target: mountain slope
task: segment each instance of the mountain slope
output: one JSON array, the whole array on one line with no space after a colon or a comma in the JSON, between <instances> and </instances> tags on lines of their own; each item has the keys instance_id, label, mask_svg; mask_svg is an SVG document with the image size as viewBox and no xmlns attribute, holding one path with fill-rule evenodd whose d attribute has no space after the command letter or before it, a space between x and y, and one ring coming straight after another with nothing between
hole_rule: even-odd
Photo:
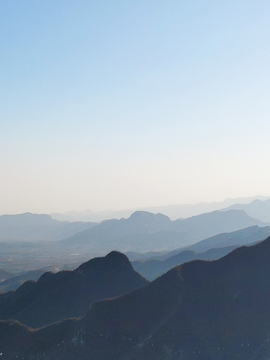
<instances>
[{"instance_id":1,"label":"mountain slope","mask_svg":"<svg viewBox=\"0 0 270 360\"><path fill-rule=\"evenodd\" d=\"M104 359L119 360L160 360L164 359L219 360L269 360L270 290L270 237L268 239L254 246L239 248L219 260L210 262L202 261L194 261L178 266L148 285L130 293L115 299L101 301L94 304L89 312L81 320L70 320L44 328L34 332L15 322L14 332L10 323L0 322L0 333L4 334L3 351L9 360L17 355L20 359L24 356L41 355L45 359L85 359L100 360Z\"/></svg>"},{"instance_id":2,"label":"mountain slope","mask_svg":"<svg viewBox=\"0 0 270 360\"><path fill-rule=\"evenodd\" d=\"M265 224L258 220L254 219L249 216L242 210L230 210L228 211L216 211L196 216L186 219L181 220L181 219L174 221L174 225L175 229L185 232L198 239L202 239L222 233L226 232L230 232L256 225L261 226L265 226Z\"/></svg>"},{"instance_id":3,"label":"mountain slope","mask_svg":"<svg viewBox=\"0 0 270 360\"><path fill-rule=\"evenodd\" d=\"M5 280L0 283L0 293L4 293L12 290L16 290L18 288L25 282L29 280L38 280L41 275L48 271L52 271L55 272L55 267L52 266L46 269L39 269L23 273L15 276L13 273L13 276Z\"/></svg>"},{"instance_id":4,"label":"mountain slope","mask_svg":"<svg viewBox=\"0 0 270 360\"><path fill-rule=\"evenodd\" d=\"M13 274L12 273L2 269L0 269L0 285L1 283L1 282L6 281L8 279L9 279L15 275Z\"/></svg>"},{"instance_id":5,"label":"mountain slope","mask_svg":"<svg viewBox=\"0 0 270 360\"><path fill-rule=\"evenodd\" d=\"M33 281L27 281L14 292L5 293L0 295L0 319L16 319L32 327L37 327L49 324L69 317L82 316L86 313L92 303L101 299L111 297L115 297L147 284L147 281L140 275L134 271L131 264L126 256L117 252L113 252L102 258L95 258L83 264L73 271L62 271L54 274L50 272L43 274L37 282Z\"/></svg>"},{"instance_id":6,"label":"mountain slope","mask_svg":"<svg viewBox=\"0 0 270 360\"><path fill-rule=\"evenodd\" d=\"M205 239L195 244L190 246L186 249L182 250L181 249L175 250L154 260L138 261L133 261L132 263L135 269L147 279L152 280L161 275L173 267L181 264L185 262L197 259L206 260L214 260L226 255L234 249L242 245L245 245L263 240L270 235L270 226L263 227L253 226L247 228L229 233L218 234L218 235Z\"/></svg>"},{"instance_id":7,"label":"mountain slope","mask_svg":"<svg viewBox=\"0 0 270 360\"><path fill-rule=\"evenodd\" d=\"M137 212L133 214L127 219L105 221L88 230L83 231L61 241L64 246L73 247L86 247L94 250L98 249L111 250L112 248L123 251L143 251L172 249L178 247L191 245L202 239L224 232L229 232L241 229L252 225L264 226L264 223L248 216L244 211L236 210L225 211L217 211L196 216L186 219L180 219L172 221L164 215L160 214L153 214L145 212Z\"/></svg>"},{"instance_id":8,"label":"mountain slope","mask_svg":"<svg viewBox=\"0 0 270 360\"><path fill-rule=\"evenodd\" d=\"M269 222L270 224L270 199L263 200L257 199L255 199L255 200L248 204L236 204L232 205L229 207L224 209L225 211L233 209L236 210L241 210L245 211L248 215L252 217L260 220L264 222Z\"/></svg>"},{"instance_id":9,"label":"mountain slope","mask_svg":"<svg viewBox=\"0 0 270 360\"><path fill-rule=\"evenodd\" d=\"M205 251L211 248L216 247L220 247L231 246L238 245L236 246L246 245L260 241L266 238L270 235L270 227L268 226L264 227L252 226L240 230L228 233L223 233L203 240L189 247L189 249L198 252Z\"/></svg>"},{"instance_id":10,"label":"mountain slope","mask_svg":"<svg viewBox=\"0 0 270 360\"><path fill-rule=\"evenodd\" d=\"M0 240L5 241L10 240L14 241L23 240L31 241L36 240L59 240L76 233L92 227L96 225L96 223L72 222L54 220L49 215L41 214L23 213L25 214L11 215L4 215L0 216Z\"/></svg>"},{"instance_id":11,"label":"mountain slope","mask_svg":"<svg viewBox=\"0 0 270 360\"><path fill-rule=\"evenodd\" d=\"M160 276L168 271L172 268L176 266L192 260L215 260L220 258L226 255L233 250L239 246L234 245L222 248L212 248L204 252L198 253L194 251L190 250L184 250L175 255L170 257L165 260L155 260L137 261L133 261L132 264L135 270L139 272L142 276L149 280L153 280L159 276Z\"/></svg>"}]
</instances>

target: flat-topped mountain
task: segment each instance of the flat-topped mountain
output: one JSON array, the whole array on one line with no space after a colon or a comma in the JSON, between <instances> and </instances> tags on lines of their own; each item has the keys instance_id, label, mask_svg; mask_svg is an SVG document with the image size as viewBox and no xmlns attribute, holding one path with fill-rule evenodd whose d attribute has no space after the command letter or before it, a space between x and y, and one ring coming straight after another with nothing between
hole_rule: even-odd
<instances>
[{"instance_id":1,"label":"flat-topped mountain","mask_svg":"<svg viewBox=\"0 0 270 360\"><path fill-rule=\"evenodd\" d=\"M16 319L32 327L37 327L45 325L70 317L83 316L89 309L92 303L101 299L118 296L147 284L146 280L134 270L127 257L123 254L113 251L106 256L101 258L95 258L81 265L75 271L61 271L57 273L47 272L40 277L37 282L33 281L27 281L15 291L6 293L0 295L0 319Z\"/></svg>"},{"instance_id":2,"label":"flat-topped mountain","mask_svg":"<svg viewBox=\"0 0 270 360\"><path fill-rule=\"evenodd\" d=\"M234 231L255 225L262 226L266 226L261 221L251 218L243 210L231 210L229 211L216 211L196 216L186 219L180 219L172 221L165 215L138 211L131 215L128 219L112 220L105 221L90 229L81 232L61 241L62 244L69 247L86 247L95 250L97 249L108 250L112 248L123 251L143 251L171 249L190 245L208 237L221 233Z\"/></svg>"},{"instance_id":3,"label":"flat-topped mountain","mask_svg":"<svg viewBox=\"0 0 270 360\"><path fill-rule=\"evenodd\" d=\"M92 227L96 225L96 223L84 222L77 222L59 221L52 219L49 215L41 214L23 213L25 214L9 215L4 215L0 216L0 241L15 240L27 241L38 240L59 240L76 233Z\"/></svg>"},{"instance_id":4,"label":"flat-topped mountain","mask_svg":"<svg viewBox=\"0 0 270 360\"><path fill-rule=\"evenodd\" d=\"M24 327L18 323L0 322L0 332L3 337L3 353L9 359L43 355L43 359L90 359L94 360L109 359L113 360L186 359L248 360L269 360L270 288L270 238L254 246L239 248L217 261L193 261L176 267L148 285L120 297L95 303L86 315L80 319L66 321L35 331Z\"/></svg>"}]
</instances>

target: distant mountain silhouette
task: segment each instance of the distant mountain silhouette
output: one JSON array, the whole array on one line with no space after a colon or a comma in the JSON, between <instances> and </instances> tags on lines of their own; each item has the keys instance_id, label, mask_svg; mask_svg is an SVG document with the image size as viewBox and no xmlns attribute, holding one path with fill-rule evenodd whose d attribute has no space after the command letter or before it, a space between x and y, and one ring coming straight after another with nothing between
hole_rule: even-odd
<instances>
[{"instance_id":1,"label":"distant mountain silhouette","mask_svg":"<svg viewBox=\"0 0 270 360\"><path fill-rule=\"evenodd\" d=\"M16 319L32 327L37 327L45 325L70 317L83 316L88 310L93 302L105 298L118 296L129 291L147 284L146 280L134 270L127 257L123 254L114 251L104 257L100 258L95 258L83 264L73 271L61 271L57 273L46 272L36 281L27 281L14 292L10 292L0 295L0 319Z\"/></svg>"},{"instance_id":2,"label":"distant mountain silhouette","mask_svg":"<svg viewBox=\"0 0 270 360\"><path fill-rule=\"evenodd\" d=\"M224 209L225 210L232 210L230 209L239 210L243 210L250 216L257 219L261 220L261 221L270 223L270 199L263 200L257 199L256 199L250 203L246 204L242 204L242 203L232 205Z\"/></svg>"},{"instance_id":3,"label":"distant mountain silhouette","mask_svg":"<svg viewBox=\"0 0 270 360\"><path fill-rule=\"evenodd\" d=\"M223 233L203 240L189 247L189 249L198 252L206 251L214 247L217 248L228 246L232 246L236 245L238 246L251 244L262 240L266 238L270 235L270 227L268 226L264 227L252 226L240 230L228 233Z\"/></svg>"},{"instance_id":4,"label":"distant mountain silhouette","mask_svg":"<svg viewBox=\"0 0 270 360\"><path fill-rule=\"evenodd\" d=\"M187 247L182 247L165 253L159 256L155 252L155 260L165 260L180 253L185 250L190 250L196 253L201 253L213 248L224 248L230 246L234 246L238 247L244 245L253 244L266 238L270 235L270 227L268 226L263 227L255 226L252 226L236 231L222 233L202 240L194 244Z\"/></svg>"},{"instance_id":5,"label":"distant mountain silhouette","mask_svg":"<svg viewBox=\"0 0 270 360\"><path fill-rule=\"evenodd\" d=\"M13 273L11 277L10 275L5 281L0 282L0 293L4 293L12 290L16 290L18 288L25 282L29 280L38 280L41 275L48 271L55 271L55 267L51 266L51 267L47 268L47 270L43 269L39 269L31 271L26 272L22 274L16 275L16 277Z\"/></svg>"},{"instance_id":6,"label":"distant mountain silhouette","mask_svg":"<svg viewBox=\"0 0 270 360\"><path fill-rule=\"evenodd\" d=\"M14 274L12 274L12 273L2 269L0 269L0 286L2 282L14 276Z\"/></svg>"},{"instance_id":7,"label":"distant mountain silhouette","mask_svg":"<svg viewBox=\"0 0 270 360\"><path fill-rule=\"evenodd\" d=\"M84 221L99 222L110 219L116 219L127 218L136 211L144 211L154 213L161 213L170 217L171 220L175 220L181 218L187 218L205 213L223 209L235 204L247 204L257 199L262 200L270 199L268 197L259 195L254 197L230 198L220 202L205 202L194 204L182 204L146 207L138 209L114 210L108 210L96 212L90 210L78 211L70 211L61 214L57 213L49 214L54 219L62 221L68 220L69 221Z\"/></svg>"},{"instance_id":8,"label":"distant mountain silhouette","mask_svg":"<svg viewBox=\"0 0 270 360\"><path fill-rule=\"evenodd\" d=\"M146 212L136 212L127 219L105 221L88 230L83 231L61 241L62 244L69 247L86 247L95 250L110 250L113 248L122 251L145 251L171 249L191 245L205 238L224 232L229 232L255 225L264 226L265 224L258 220L249 217L244 211L236 210L228 211L216 211L196 216L186 219L179 219L172 222L167 216L160 214L154 214Z\"/></svg>"},{"instance_id":9,"label":"distant mountain silhouette","mask_svg":"<svg viewBox=\"0 0 270 360\"><path fill-rule=\"evenodd\" d=\"M181 220L181 219L173 221L175 229L185 232L198 239L204 239L208 237L213 236L225 232L230 232L242 229L251 226L255 225L262 226L266 225L262 222L252 218L246 214L243 210L231 210L229 211L215 211L210 213L206 213L196 216Z\"/></svg>"},{"instance_id":10,"label":"distant mountain silhouette","mask_svg":"<svg viewBox=\"0 0 270 360\"><path fill-rule=\"evenodd\" d=\"M94 250L99 249L104 251L114 249L122 251L127 250L138 250L142 251L165 247L171 249L176 247L182 244L187 245L194 242L195 240L187 234L180 231L176 232L173 228L173 223L167 216L160 214L154 214L146 212L136 212L127 219L113 220L104 221L91 229L83 231L61 241L61 243L65 246L73 247L86 246Z\"/></svg>"},{"instance_id":11,"label":"distant mountain silhouette","mask_svg":"<svg viewBox=\"0 0 270 360\"><path fill-rule=\"evenodd\" d=\"M152 280L168 271L173 267L189 261L198 259L205 260L215 260L227 254L239 246L244 245L253 244L264 239L270 235L270 226L264 227L253 226L244 229L229 233L218 234L218 235L205 239L184 249L177 249L159 257L155 253L155 259L136 261L132 262L134 269L147 279Z\"/></svg>"},{"instance_id":12,"label":"distant mountain silhouette","mask_svg":"<svg viewBox=\"0 0 270 360\"><path fill-rule=\"evenodd\" d=\"M13 241L24 240L30 241L34 240L59 240L76 233L92 227L96 225L95 223L72 222L62 221L62 222L52 219L49 215L41 214L23 213L25 214L11 215L4 215L0 216L0 241L13 240Z\"/></svg>"},{"instance_id":13,"label":"distant mountain silhouette","mask_svg":"<svg viewBox=\"0 0 270 360\"><path fill-rule=\"evenodd\" d=\"M254 246L238 248L219 260L209 262L200 260L192 261L176 267L148 285L120 297L95 303L83 318L65 321L34 331L16 322L0 322L0 333L2 340L2 351L8 359L36 356L41 356L46 360L50 359L69 360L74 359L149 360L176 359L205 360L269 360L270 326L270 298L269 294L270 282L270 238Z\"/></svg>"},{"instance_id":14,"label":"distant mountain silhouette","mask_svg":"<svg viewBox=\"0 0 270 360\"><path fill-rule=\"evenodd\" d=\"M139 272L142 276L149 280L153 280L170 270L172 268L176 266L192 260L215 260L220 258L226 255L239 246L235 245L222 248L213 248L201 253L197 253L191 250L184 250L175 255L170 257L165 260L155 260L137 261L133 261L132 264L135 270Z\"/></svg>"}]
</instances>

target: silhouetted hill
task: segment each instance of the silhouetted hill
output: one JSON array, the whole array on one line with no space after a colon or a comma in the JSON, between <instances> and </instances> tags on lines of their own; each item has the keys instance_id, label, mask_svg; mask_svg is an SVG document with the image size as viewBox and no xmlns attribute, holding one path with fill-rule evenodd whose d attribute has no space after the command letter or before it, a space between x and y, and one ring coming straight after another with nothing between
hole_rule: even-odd
<instances>
[{"instance_id":1,"label":"silhouetted hill","mask_svg":"<svg viewBox=\"0 0 270 360\"><path fill-rule=\"evenodd\" d=\"M269 330L270 318L270 298L269 294L270 282L270 237L268 239L254 246L238 248L219 260L210 262L195 260L176 267L148 285L118 298L96 302L82 319L65 321L34 332L17 323L0 322L0 334L4 334L3 351L7 359L28 357L41 354L43 359L69 360L74 359L147 360L177 359L226 360L268 360L270 336Z\"/></svg>"},{"instance_id":2,"label":"silhouetted hill","mask_svg":"<svg viewBox=\"0 0 270 360\"><path fill-rule=\"evenodd\" d=\"M134 270L127 257L123 254L114 251L104 257L100 258L95 258L83 264L73 271L61 271L57 273L47 272L40 277L37 282L33 281L27 281L14 292L10 292L0 295L0 319L16 319L30 326L35 327L41 326L70 317L79 316L83 316L88 310L92 303L101 299L111 297L115 297L147 284L146 280Z\"/></svg>"},{"instance_id":3,"label":"silhouetted hill","mask_svg":"<svg viewBox=\"0 0 270 360\"><path fill-rule=\"evenodd\" d=\"M217 211L196 216L191 218L172 221L164 215L144 212L137 212L133 214L127 219L105 221L88 230L83 231L61 241L63 245L71 247L86 247L95 250L97 249L108 250L112 248L123 251L143 251L172 249L178 247L191 245L202 239L224 232L230 232L254 225L264 226L264 224L258 220L250 218L244 211L237 210L225 211Z\"/></svg>"},{"instance_id":4,"label":"silhouetted hill","mask_svg":"<svg viewBox=\"0 0 270 360\"><path fill-rule=\"evenodd\" d=\"M25 214L11 215L4 215L0 216L0 241L13 240L28 240L59 240L72 235L76 233L92 227L96 225L96 223L92 223L59 221L52 219L49 215L41 214L23 213Z\"/></svg>"}]
</instances>

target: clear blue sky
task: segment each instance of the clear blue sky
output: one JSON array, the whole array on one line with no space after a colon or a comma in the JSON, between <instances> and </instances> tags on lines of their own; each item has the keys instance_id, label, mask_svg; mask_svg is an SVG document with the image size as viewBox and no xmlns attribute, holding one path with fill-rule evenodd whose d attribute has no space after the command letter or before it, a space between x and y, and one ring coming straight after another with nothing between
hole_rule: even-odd
<instances>
[{"instance_id":1,"label":"clear blue sky","mask_svg":"<svg viewBox=\"0 0 270 360\"><path fill-rule=\"evenodd\" d=\"M104 1L0 0L0 81L0 166L0 213L39 212L52 212L90 209L94 210L134 208L147 206L222 200L228 197L270 195L269 145L270 123L270 2L259 0L219 1L169 0Z\"/></svg>"}]
</instances>

